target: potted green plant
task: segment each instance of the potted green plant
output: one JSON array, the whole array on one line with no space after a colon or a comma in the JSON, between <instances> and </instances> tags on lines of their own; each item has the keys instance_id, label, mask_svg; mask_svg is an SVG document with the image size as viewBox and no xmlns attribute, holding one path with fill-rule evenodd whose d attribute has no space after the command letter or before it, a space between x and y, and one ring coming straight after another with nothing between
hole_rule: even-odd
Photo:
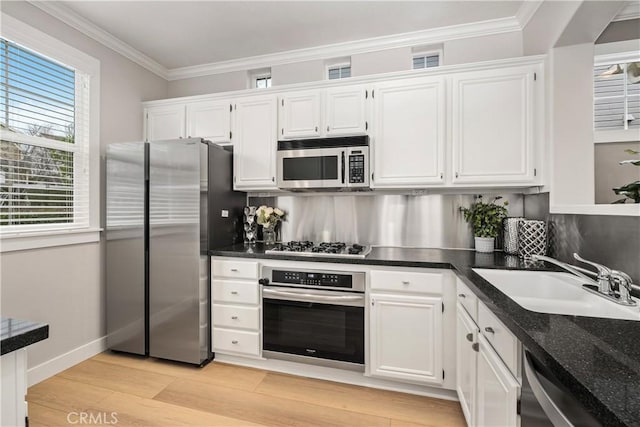
<instances>
[{"instance_id":1,"label":"potted green plant","mask_svg":"<svg viewBox=\"0 0 640 427\"><path fill-rule=\"evenodd\" d=\"M624 204L627 200L631 200L634 203L640 203L640 179L622 186L618 187L612 189L616 195L624 196L624 198L617 200L612 203L616 204ZM619 162L620 165L624 165L629 164L636 166L640 166L640 160L636 159L632 159L628 160L624 160ZM624 151L631 155L636 155L640 154L640 152L632 149L628 149Z\"/></svg>"},{"instance_id":2,"label":"potted green plant","mask_svg":"<svg viewBox=\"0 0 640 427\"><path fill-rule=\"evenodd\" d=\"M495 203L503 197L498 196L488 203L483 202L482 196L477 196L476 200L471 204L470 208L460 207L466 221L470 224L473 230L475 241L475 249L479 252L494 252L495 239L498 235L503 220L507 215L507 211L508 201L505 201L500 204Z\"/></svg>"}]
</instances>

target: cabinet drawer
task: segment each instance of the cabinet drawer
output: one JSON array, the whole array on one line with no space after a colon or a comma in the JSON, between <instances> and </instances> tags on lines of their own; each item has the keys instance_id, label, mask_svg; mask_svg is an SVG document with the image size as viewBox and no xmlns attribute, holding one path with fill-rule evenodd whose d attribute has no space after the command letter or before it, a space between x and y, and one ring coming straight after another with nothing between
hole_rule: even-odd
<instances>
[{"instance_id":1,"label":"cabinet drawer","mask_svg":"<svg viewBox=\"0 0 640 427\"><path fill-rule=\"evenodd\" d=\"M213 304L213 325L215 326L233 328L251 329L257 331L259 330L259 307L248 307L228 305Z\"/></svg>"},{"instance_id":2,"label":"cabinet drawer","mask_svg":"<svg viewBox=\"0 0 640 427\"><path fill-rule=\"evenodd\" d=\"M371 271L371 289L383 291L400 291L418 293L441 294L443 285L443 273L428 273L393 271Z\"/></svg>"},{"instance_id":3,"label":"cabinet drawer","mask_svg":"<svg viewBox=\"0 0 640 427\"><path fill-rule=\"evenodd\" d=\"M476 295L459 279L457 279L457 301L462 305L469 315L474 322L478 323L478 300Z\"/></svg>"},{"instance_id":4,"label":"cabinet drawer","mask_svg":"<svg viewBox=\"0 0 640 427\"><path fill-rule=\"evenodd\" d=\"M258 263L256 262L237 261L225 260L218 260L212 259L212 276L247 279L258 279Z\"/></svg>"},{"instance_id":5,"label":"cabinet drawer","mask_svg":"<svg viewBox=\"0 0 640 427\"><path fill-rule=\"evenodd\" d=\"M244 354L246 355L259 356L260 340L260 336L258 332L239 331L220 328L213 328L213 350L216 352L227 353L225 352Z\"/></svg>"},{"instance_id":6,"label":"cabinet drawer","mask_svg":"<svg viewBox=\"0 0 640 427\"><path fill-rule=\"evenodd\" d=\"M225 280L212 280L212 299L214 303L222 302L225 303L236 303L257 305L259 302L259 286L256 282Z\"/></svg>"},{"instance_id":7,"label":"cabinet drawer","mask_svg":"<svg viewBox=\"0 0 640 427\"><path fill-rule=\"evenodd\" d=\"M515 377L519 378L519 343L517 339L487 307L483 303L478 303L478 325L481 333L492 346L508 368Z\"/></svg>"}]
</instances>

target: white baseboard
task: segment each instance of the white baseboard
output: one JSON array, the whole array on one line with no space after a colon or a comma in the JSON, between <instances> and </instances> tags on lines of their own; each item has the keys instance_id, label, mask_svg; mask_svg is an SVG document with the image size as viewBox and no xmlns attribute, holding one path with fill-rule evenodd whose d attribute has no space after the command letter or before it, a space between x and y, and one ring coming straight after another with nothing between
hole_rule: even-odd
<instances>
[{"instance_id":1,"label":"white baseboard","mask_svg":"<svg viewBox=\"0 0 640 427\"><path fill-rule=\"evenodd\" d=\"M27 377L28 387L32 386L65 370L89 358L106 350L106 335L95 340L56 357L41 364L33 367L27 370Z\"/></svg>"}]
</instances>

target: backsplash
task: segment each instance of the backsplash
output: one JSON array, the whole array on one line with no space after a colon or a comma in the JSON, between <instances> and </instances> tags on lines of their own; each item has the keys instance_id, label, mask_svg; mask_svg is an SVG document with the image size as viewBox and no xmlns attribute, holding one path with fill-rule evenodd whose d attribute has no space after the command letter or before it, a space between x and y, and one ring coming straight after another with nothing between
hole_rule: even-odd
<instances>
[{"instance_id":1,"label":"backsplash","mask_svg":"<svg viewBox=\"0 0 640 427\"><path fill-rule=\"evenodd\" d=\"M251 197L249 201L253 205L265 204L279 207L287 212L287 220L281 224L281 237L283 241L298 240L355 242L368 245L434 248L460 248L465 249L473 247L473 236L469 226L465 221L458 207L470 205L474 199L474 195L398 195L358 194L356 195L299 195L264 198ZM503 194L505 200L509 201L509 216L521 216L523 212L523 196L519 194ZM486 195L487 200L494 196Z\"/></svg>"},{"instance_id":2,"label":"backsplash","mask_svg":"<svg viewBox=\"0 0 640 427\"><path fill-rule=\"evenodd\" d=\"M549 200L548 193L536 195L528 195L524 197L524 211L526 216L533 219L548 219L550 230L550 242L549 251L551 256L571 264L577 264L573 257L573 253L579 253L582 257L625 272L633 278L635 283L640 283L640 217L634 216L588 215L562 214L549 214Z\"/></svg>"}]
</instances>

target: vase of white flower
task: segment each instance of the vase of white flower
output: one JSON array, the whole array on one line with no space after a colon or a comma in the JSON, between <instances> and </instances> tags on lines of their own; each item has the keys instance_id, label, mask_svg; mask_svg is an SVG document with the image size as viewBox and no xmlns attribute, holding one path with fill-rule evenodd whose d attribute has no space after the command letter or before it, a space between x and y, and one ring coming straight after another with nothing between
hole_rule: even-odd
<instances>
[{"instance_id":1,"label":"vase of white flower","mask_svg":"<svg viewBox=\"0 0 640 427\"><path fill-rule=\"evenodd\" d=\"M276 226L284 219L285 213L278 208L268 207L264 205L258 208L256 212L257 218L257 223L262 226L263 238L264 244L272 244L276 243Z\"/></svg>"}]
</instances>

